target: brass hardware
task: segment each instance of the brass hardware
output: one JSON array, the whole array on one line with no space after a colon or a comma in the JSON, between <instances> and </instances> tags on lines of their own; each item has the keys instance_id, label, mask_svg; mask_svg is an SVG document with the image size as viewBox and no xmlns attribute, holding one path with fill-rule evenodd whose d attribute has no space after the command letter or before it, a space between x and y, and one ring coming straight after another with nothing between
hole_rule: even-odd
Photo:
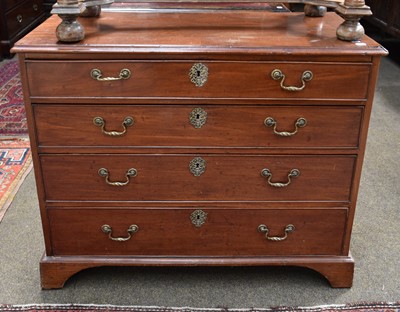
<instances>
[{"instance_id":1,"label":"brass hardware","mask_svg":"<svg viewBox=\"0 0 400 312\"><path fill-rule=\"evenodd\" d=\"M194 108L189 115L189 119L191 124L197 129L200 128L206 123L207 119L207 112L203 109L199 107L198 108Z\"/></svg>"},{"instance_id":2,"label":"brass hardware","mask_svg":"<svg viewBox=\"0 0 400 312\"><path fill-rule=\"evenodd\" d=\"M205 222L207 218L207 213L202 210L195 210L195 211L191 213L190 218L191 222L197 227L201 227Z\"/></svg>"},{"instance_id":3,"label":"brass hardware","mask_svg":"<svg viewBox=\"0 0 400 312\"><path fill-rule=\"evenodd\" d=\"M98 171L99 176L104 177L106 182L108 185L117 186L123 186L127 185L130 181L130 178L132 178L136 176L137 174L137 170L134 168L129 168L125 175L126 177L126 181L124 182L110 182L109 179L109 173L107 169L105 168L100 168Z\"/></svg>"},{"instance_id":4,"label":"brass hardware","mask_svg":"<svg viewBox=\"0 0 400 312\"><path fill-rule=\"evenodd\" d=\"M269 231L268 227L264 224L260 224L258 227L258 231L262 233L265 233L265 236L268 240L273 241L282 241L288 238L288 233L289 233L293 232L295 229L294 225L290 224L285 227L285 235L282 237L272 237L268 236L269 232Z\"/></svg>"},{"instance_id":5,"label":"brass hardware","mask_svg":"<svg viewBox=\"0 0 400 312\"><path fill-rule=\"evenodd\" d=\"M22 15L21 16L20 14L16 16L16 18L17 22L22 23L23 18Z\"/></svg>"},{"instance_id":6,"label":"brass hardware","mask_svg":"<svg viewBox=\"0 0 400 312\"><path fill-rule=\"evenodd\" d=\"M298 131L298 129L306 126L307 124L307 120L304 118L298 118L296 122L295 123L295 130L292 132L281 131L277 131L277 123L274 118L270 117L267 117L264 121L265 126L272 127L273 125L273 130L275 134L280 136L287 137L295 135Z\"/></svg>"},{"instance_id":7,"label":"brass hardware","mask_svg":"<svg viewBox=\"0 0 400 312\"><path fill-rule=\"evenodd\" d=\"M264 168L261 172L261 174L263 177L268 178L268 184L274 187L280 188L288 186L291 182L291 178L295 178L299 176L300 175L300 171L297 169L292 169L288 175L288 182L284 183L280 182L271 182L272 178L272 174L270 170L266 168Z\"/></svg>"},{"instance_id":8,"label":"brass hardware","mask_svg":"<svg viewBox=\"0 0 400 312\"><path fill-rule=\"evenodd\" d=\"M90 76L94 79L98 81L107 81L124 80L129 79L131 76L131 71L128 69L121 69L118 77L102 77L103 74L102 74L101 70L97 69L92 69L90 73Z\"/></svg>"},{"instance_id":9,"label":"brass hardware","mask_svg":"<svg viewBox=\"0 0 400 312\"><path fill-rule=\"evenodd\" d=\"M33 10L36 11L38 10L38 5L37 4L33 4Z\"/></svg>"},{"instance_id":10,"label":"brass hardware","mask_svg":"<svg viewBox=\"0 0 400 312\"><path fill-rule=\"evenodd\" d=\"M207 82L208 76L208 70L207 66L201 63L195 63L191 68L189 73L190 81L196 85L197 87L201 87Z\"/></svg>"},{"instance_id":11,"label":"brass hardware","mask_svg":"<svg viewBox=\"0 0 400 312\"><path fill-rule=\"evenodd\" d=\"M108 234L109 239L113 240L114 241L122 242L126 241L130 239L134 233L138 232L139 228L138 226L134 224L129 227L127 231L128 232L128 236L126 237L112 237L112 230L111 226L105 224L101 226L101 230L106 234Z\"/></svg>"},{"instance_id":12,"label":"brass hardware","mask_svg":"<svg viewBox=\"0 0 400 312\"><path fill-rule=\"evenodd\" d=\"M272 71L271 76L274 80L281 80L280 85L282 89L293 92L296 91L300 91L304 89L306 85L306 82L311 81L313 77L313 73L310 71L304 71L301 78L302 83L302 87L290 86L284 86L284 82L286 77L281 70L277 69L276 69Z\"/></svg>"},{"instance_id":13,"label":"brass hardware","mask_svg":"<svg viewBox=\"0 0 400 312\"><path fill-rule=\"evenodd\" d=\"M190 171L195 177L199 176L205 172L206 168L206 161L200 157L196 157L190 161L189 166Z\"/></svg>"},{"instance_id":14,"label":"brass hardware","mask_svg":"<svg viewBox=\"0 0 400 312\"><path fill-rule=\"evenodd\" d=\"M123 131L120 132L116 131L106 131L105 128L105 122L103 118L101 117L95 117L93 120L94 125L101 127L102 132L107 135L112 136L120 136L126 133L127 131L127 127L131 126L134 124L134 120L133 117L127 116L124 120L122 124L123 128Z\"/></svg>"}]
</instances>

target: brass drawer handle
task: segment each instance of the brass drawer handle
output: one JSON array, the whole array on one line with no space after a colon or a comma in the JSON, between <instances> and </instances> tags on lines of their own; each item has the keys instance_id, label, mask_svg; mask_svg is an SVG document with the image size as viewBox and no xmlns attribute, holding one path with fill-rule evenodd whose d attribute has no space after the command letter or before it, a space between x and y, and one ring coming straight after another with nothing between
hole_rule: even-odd
<instances>
[{"instance_id":1,"label":"brass drawer handle","mask_svg":"<svg viewBox=\"0 0 400 312\"><path fill-rule=\"evenodd\" d=\"M103 74L102 74L101 70L97 69L92 69L90 73L90 75L94 80L101 81L107 81L124 80L129 79L131 76L131 71L128 69L121 69L121 70L118 77L102 77Z\"/></svg>"},{"instance_id":2,"label":"brass drawer handle","mask_svg":"<svg viewBox=\"0 0 400 312\"><path fill-rule=\"evenodd\" d=\"M285 228L285 235L281 237L272 237L268 236L269 232L269 231L268 227L264 224L260 224L258 227L258 231L265 234L266 239L270 240L271 241L282 241L287 239L289 233L293 232L295 229L294 225L290 224L288 224Z\"/></svg>"},{"instance_id":3,"label":"brass drawer handle","mask_svg":"<svg viewBox=\"0 0 400 312\"><path fill-rule=\"evenodd\" d=\"M306 126L307 125L307 121L306 119L301 117L297 119L297 120L295 123L295 130L292 132L281 131L277 131L277 122L274 118L270 117L267 117L264 121L265 126L272 127L275 134L280 136L287 137L295 135L298 131L298 129Z\"/></svg>"},{"instance_id":4,"label":"brass drawer handle","mask_svg":"<svg viewBox=\"0 0 400 312\"><path fill-rule=\"evenodd\" d=\"M300 91L304 89L306 85L306 82L311 81L313 77L313 73L310 71L304 71L301 78L302 83L302 87L290 86L284 86L284 82L286 77L281 70L277 69L276 69L272 71L271 76L274 80L281 80L280 85L282 89L293 92L296 91Z\"/></svg>"},{"instance_id":5,"label":"brass drawer handle","mask_svg":"<svg viewBox=\"0 0 400 312\"><path fill-rule=\"evenodd\" d=\"M126 173L126 181L124 182L113 182L109 181L109 173L107 169L105 168L100 168L98 171L99 176L104 177L107 184L113 186L123 186L127 185L130 181L130 178L132 178L136 176L137 174L137 170L134 168L130 168Z\"/></svg>"},{"instance_id":6,"label":"brass drawer handle","mask_svg":"<svg viewBox=\"0 0 400 312\"><path fill-rule=\"evenodd\" d=\"M192 125L197 129L201 128L206 122L207 120L207 112L203 109L199 107L195 108L194 108L189 115L189 120Z\"/></svg>"},{"instance_id":7,"label":"brass drawer handle","mask_svg":"<svg viewBox=\"0 0 400 312\"><path fill-rule=\"evenodd\" d=\"M139 228L138 226L134 224L129 227L127 231L128 232L128 236L126 237L112 237L112 230L111 226L105 224L101 226L101 230L106 234L108 234L109 239L113 240L114 241L122 242L126 241L130 239L134 233L138 232Z\"/></svg>"},{"instance_id":8,"label":"brass drawer handle","mask_svg":"<svg viewBox=\"0 0 400 312\"><path fill-rule=\"evenodd\" d=\"M34 11L38 11L38 5L37 4L33 4L33 9Z\"/></svg>"},{"instance_id":9,"label":"brass drawer handle","mask_svg":"<svg viewBox=\"0 0 400 312\"><path fill-rule=\"evenodd\" d=\"M23 19L22 15L20 14L16 16L16 18L17 22L22 23Z\"/></svg>"},{"instance_id":10,"label":"brass drawer handle","mask_svg":"<svg viewBox=\"0 0 400 312\"><path fill-rule=\"evenodd\" d=\"M127 127L129 127L133 125L134 124L134 120L133 117L127 116L124 120L122 124L123 127L123 131L109 131L105 130L105 120L101 117L95 117L93 120L94 125L101 127L102 132L106 135L111 136L120 136L124 135L127 131Z\"/></svg>"},{"instance_id":11,"label":"brass drawer handle","mask_svg":"<svg viewBox=\"0 0 400 312\"><path fill-rule=\"evenodd\" d=\"M288 182L284 183L280 182L272 182L272 174L270 170L266 168L265 168L261 171L261 175L266 178L268 178L268 184L274 187L280 188L288 186L291 182L291 178L295 178L299 176L300 175L300 171L297 169L292 169L288 175Z\"/></svg>"}]
</instances>

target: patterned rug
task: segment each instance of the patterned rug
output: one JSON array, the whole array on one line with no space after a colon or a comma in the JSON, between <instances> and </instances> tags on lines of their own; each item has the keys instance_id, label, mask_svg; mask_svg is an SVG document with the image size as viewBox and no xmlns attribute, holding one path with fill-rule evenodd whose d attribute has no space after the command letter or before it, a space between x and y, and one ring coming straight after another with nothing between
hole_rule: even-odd
<instances>
[{"instance_id":1,"label":"patterned rug","mask_svg":"<svg viewBox=\"0 0 400 312\"><path fill-rule=\"evenodd\" d=\"M19 188L26 176L30 171L32 167L31 156L29 141L27 138L20 138L18 139L4 139L0 140L0 223L3 218L7 210Z\"/></svg>"},{"instance_id":2,"label":"patterned rug","mask_svg":"<svg viewBox=\"0 0 400 312\"><path fill-rule=\"evenodd\" d=\"M365 304L349 305L332 305L309 307L281 307L260 309L256 308L242 309L216 308L194 308L184 307L180 308L172 307L154 307L132 306L93 305L53 305L49 304L43 305L0 305L0 312L11 311L42 312L46 311L49 312L112 312L340 312L344 311L349 312L400 312L400 303L363 303Z\"/></svg>"},{"instance_id":3,"label":"patterned rug","mask_svg":"<svg viewBox=\"0 0 400 312\"><path fill-rule=\"evenodd\" d=\"M23 101L22 88L20 79L18 61L15 59L0 61L0 135L14 136L27 135L27 122L25 114L25 110Z\"/></svg>"}]
</instances>

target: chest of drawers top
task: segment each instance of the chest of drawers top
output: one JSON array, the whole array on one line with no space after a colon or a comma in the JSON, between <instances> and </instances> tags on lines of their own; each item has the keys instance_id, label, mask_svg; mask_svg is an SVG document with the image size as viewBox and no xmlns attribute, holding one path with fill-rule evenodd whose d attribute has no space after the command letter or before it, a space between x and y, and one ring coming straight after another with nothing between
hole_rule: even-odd
<instances>
[{"instance_id":1,"label":"chest of drawers top","mask_svg":"<svg viewBox=\"0 0 400 312\"><path fill-rule=\"evenodd\" d=\"M51 53L53 58L76 58L79 52L79 59L93 59L95 55L111 59L128 59L133 57L137 59L156 59L160 53L163 59L194 59L201 56L202 59L225 60L309 60L310 56L319 56L318 60L366 61L371 55L386 54L385 50L366 36L356 42L347 42L336 39L336 27L341 18L336 15L328 13L324 18L305 18L302 13L278 13L263 11L238 11L154 12L131 12L127 13L111 12L103 12L99 19L81 18L80 22L85 28L86 38L79 43L65 44L58 42L54 32L59 20L58 16L53 16L18 43L13 52L33 53L26 56L40 58L43 53Z\"/></svg>"}]
</instances>

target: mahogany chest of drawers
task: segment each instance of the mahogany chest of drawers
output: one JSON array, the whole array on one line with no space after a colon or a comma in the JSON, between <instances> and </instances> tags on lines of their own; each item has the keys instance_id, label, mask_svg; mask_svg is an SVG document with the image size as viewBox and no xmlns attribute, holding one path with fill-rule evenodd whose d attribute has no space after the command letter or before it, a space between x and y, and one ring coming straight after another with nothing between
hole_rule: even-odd
<instances>
[{"instance_id":1,"label":"mahogany chest of drawers","mask_svg":"<svg viewBox=\"0 0 400 312\"><path fill-rule=\"evenodd\" d=\"M59 44L52 31L59 21L52 17L17 44L14 50L19 54L46 248L41 264L42 288L60 288L72 274L88 267L122 265L177 265L204 266L287 265L308 267L322 273L334 287L351 287L354 264L349 247L375 84L380 58L386 51L367 37L355 43L337 40L335 32L339 17L329 13L323 18L304 18L303 14L239 11L104 13L99 19L83 19L87 38L76 44Z\"/></svg>"}]
</instances>

